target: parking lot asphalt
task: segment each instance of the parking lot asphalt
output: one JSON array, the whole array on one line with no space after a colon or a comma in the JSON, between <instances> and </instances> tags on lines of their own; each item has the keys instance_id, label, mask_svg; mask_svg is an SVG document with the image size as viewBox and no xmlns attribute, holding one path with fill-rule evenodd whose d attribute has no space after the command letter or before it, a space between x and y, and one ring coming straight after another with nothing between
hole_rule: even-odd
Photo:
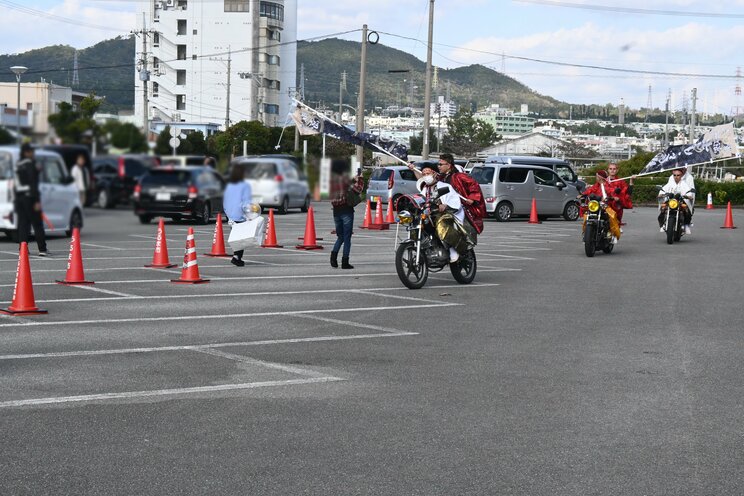
<instances>
[{"instance_id":1,"label":"parking lot asphalt","mask_svg":"<svg viewBox=\"0 0 744 496\"><path fill-rule=\"evenodd\" d=\"M223 259L207 258L215 225L195 226L200 273L212 282L201 285L171 284L181 269L144 269L152 258L157 225L141 225L129 210L88 210L81 240L86 274L96 285L70 288L53 282L65 276L69 239L51 240L52 259L30 256L36 301L49 315L29 317L0 317L0 420L4 429L0 474L2 494L413 494L739 494L743 492L742 393L741 255L744 230L723 230L724 211L697 210L692 235L669 247L655 222L655 209L641 208L626 212L624 234L613 253L585 257L578 224L553 219L534 226L521 219L505 223L487 221L477 249L478 271L474 284L459 286L447 271L435 274L421 291L405 290L394 272L395 231L355 230L351 260L355 270L332 269L328 264L333 225L328 203L316 204L316 229L325 250L301 251L293 248L304 231L305 214L276 216L280 249L250 249L241 269ZM18 246L0 242L0 306L7 307L12 297ZM165 223L171 262L181 264L188 223Z\"/></svg>"}]
</instances>

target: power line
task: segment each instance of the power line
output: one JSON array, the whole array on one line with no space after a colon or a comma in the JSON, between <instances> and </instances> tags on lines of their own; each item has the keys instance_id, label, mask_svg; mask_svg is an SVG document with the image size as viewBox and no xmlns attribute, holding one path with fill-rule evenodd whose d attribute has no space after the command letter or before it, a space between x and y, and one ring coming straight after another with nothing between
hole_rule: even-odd
<instances>
[{"instance_id":1,"label":"power line","mask_svg":"<svg viewBox=\"0 0 744 496\"><path fill-rule=\"evenodd\" d=\"M119 32L125 32L125 30L108 26L84 22L78 20L57 15L28 7L6 0L0 0L0 5L6 6L7 8L46 19L88 28Z\"/></svg>"},{"instance_id":2,"label":"power line","mask_svg":"<svg viewBox=\"0 0 744 496\"><path fill-rule=\"evenodd\" d=\"M552 6L557 7L563 7L597 11L610 12L672 16L691 17L725 18L730 19L739 19L744 18L744 14L703 12L679 11L671 10L646 9L627 7L596 5L584 4L560 1L542 0L513 0L518 2Z\"/></svg>"}]
</instances>

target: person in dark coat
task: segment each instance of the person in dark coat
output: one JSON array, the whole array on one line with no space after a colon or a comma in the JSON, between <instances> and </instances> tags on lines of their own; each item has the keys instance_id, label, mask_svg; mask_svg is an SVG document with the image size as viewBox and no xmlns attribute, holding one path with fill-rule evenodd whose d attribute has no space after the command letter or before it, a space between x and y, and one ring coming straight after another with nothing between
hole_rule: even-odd
<instances>
[{"instance_id":1,"label":"person in dark coat","mask_svg":"<svg viewBox=\"0 0 744 496\"><path fill-rule=\"evenodd\" d=\"M45 234L42 217L41 200L39 188L39 173L34 156L34 150L29 143L21 145L20 158L14 170L14 206L19 243L28 242L31 226L34 230L34 234L39 250L39 256L48 256Z\"/></svg>"}]
</instances>

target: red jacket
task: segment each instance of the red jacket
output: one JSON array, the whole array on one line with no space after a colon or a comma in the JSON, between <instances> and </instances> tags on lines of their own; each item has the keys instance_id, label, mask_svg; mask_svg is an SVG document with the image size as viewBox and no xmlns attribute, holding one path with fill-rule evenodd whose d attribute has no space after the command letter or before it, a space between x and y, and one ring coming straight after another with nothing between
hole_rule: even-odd
<instances>
[{"instance_id":1,"label":"red jacket","mask_svg":"<svg viewBox=\"0 0 744 496\"><path fill-rule=\"evenodd\" d=\"M486 215L485 204L484 198L479 183L466 173L454 172L445 176L443 180L454 187L455 191L463 197L473 201L471 205L463 202L464 211L466 216L479 235L484 229L483 219Z\"/></svg>"}]
</instances>

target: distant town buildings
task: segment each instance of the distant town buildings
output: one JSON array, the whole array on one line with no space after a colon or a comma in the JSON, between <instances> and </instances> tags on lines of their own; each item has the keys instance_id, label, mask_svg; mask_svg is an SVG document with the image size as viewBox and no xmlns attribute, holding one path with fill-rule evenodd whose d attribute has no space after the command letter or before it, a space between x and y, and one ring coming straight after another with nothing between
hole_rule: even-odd
<instances>
[{"instance_id":1,"label":"distant town buildings","mask_svg":"<svg viewBox=\"0 0 744 496\"><path fill-rule=\"evenodd\" d=\"M223 126L243 120L258 120L268 126L282 126L296 91L296 54L297 0L138 0L138 38L134 56L139 61L135 75L135 116L143 123L143 84L147 86L147 115L149 121L198 123ZM147 53L143 54L143 37L146 37Z\"/></svg>"},{"instance_id":2,"label":"distant town buildings","mask_svg":"<svg viewBox=\"0 0 744 496\"><path fill-rule=\"evenodd\" d=\"M494 130L504 137L517 137L532 132L534 127L535 119L527 115L527 106L523 105L521 111L517 113L501 107L497 104L492 104L484 110L475 113L474 117L493 126Z\"/></svg>"}]
</instances>

